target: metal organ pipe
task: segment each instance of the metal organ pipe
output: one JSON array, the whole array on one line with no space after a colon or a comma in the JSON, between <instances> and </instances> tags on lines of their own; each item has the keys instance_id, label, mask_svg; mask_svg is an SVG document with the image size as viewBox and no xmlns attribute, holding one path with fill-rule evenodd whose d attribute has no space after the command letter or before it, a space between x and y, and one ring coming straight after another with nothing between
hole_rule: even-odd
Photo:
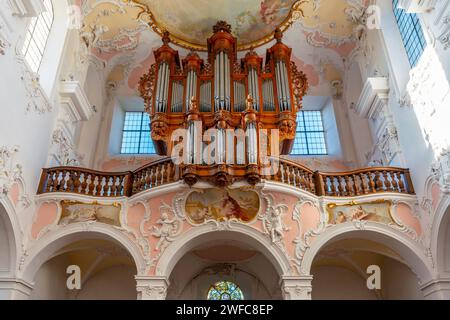
<instances>
[{"instance_id":1,"label":"metal organ pipe","mask_svg":"<svg viewBox=\"0 0 450 320\"><path fill-rule=\"evenodd\" d=\"M256 127L254 123L249 123L247 127L247 153L249 164L257 164L257 138Z\"/></svg>"},{"instance_id":2,"label":"metal organ pipe","mask_svg":"<svg viewBox=\"0 0 450 320\"><path fill-rule=\"evenodd\" d=\"M197 85L197 75L195 71L196 70L191 70L188 72L187 81L186 100L186 105L188 109L192 97L197 98L197 89L196 91Z\"/></svg>"},{"instance_id":3,"label":"metal organ pipe","mask_svg":"<svg viewBox=\"0 0 450 320\"><path fill-rule=\"evenodd\" d=\"M284 61L281 60L276 62L276 78L278 94L279 99L280 111L286 111L290 109L290 94L288 77L286 65Z\"/></svg>"},{"instance_id":4,"label":"metal organ pipe","mask_svg":"<svg viewBox=\"0 0 450 320\"><path fill-rule=\"evenodd\" d=\"M252 97L254 100L254 109L259 112L259 95L258 78L257 71L256 69L252 67L249 71L249 92Z\"/></svg>"},{"instance_id":5,"label":"metal organ pipe","mask_svg":"<svg viewBox=\"0 0 450 320\"><path fill-rule=\"evenodd\" d=\"M162 62L159 67L158 74L158 79L156 97L156 106L157 112L167 112L168 98L170 75L169 65L165 62Z\"/></svg>"},{"instance_id":6,"label":"metal organ pipe","mask_svg":"<svg viewBox=\"0 0 450 320\"><path fill-rule=\"evenodd\" d=\"M231 75L230 60L228 56L225 52L222 51L217 54L215 61L215 84L214 88L215 106L216 111L221 110L226 110L230 111L231 103L230 92L231 94Z\"/></svg>"},{"instance_id":7,"label":"metal organ pipe","mask_svg":"<svg viewBox=\"0 0 450 320\"><path fill-rule=\"evenodd\" d=\"M284 92L286 104L286 108L285 111L288 110L290 110L290 94L288 77L287 68L285 63L284 60L281 64L282 68L282 72L284 87L285 92Z\"/></svg>"}]
</instances>

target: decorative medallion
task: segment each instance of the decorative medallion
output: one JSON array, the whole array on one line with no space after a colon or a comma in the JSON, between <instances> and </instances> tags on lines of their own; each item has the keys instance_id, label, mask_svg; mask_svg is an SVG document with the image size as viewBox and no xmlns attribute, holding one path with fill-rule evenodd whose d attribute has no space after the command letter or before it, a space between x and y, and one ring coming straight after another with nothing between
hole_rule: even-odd
<instances>
[{"instance_id":1,"label":"decorative medallion","mask_svg":"<svg viewBox=\"0 0 450 320\"><path fill-rule=\"evenodd\" d=\"M233 189L227 188L222 189L212 188L213 189L197 190L191 193L187 198L185 205L185 209L186 215L191 222L195 224L202 224L208 221L223 221L235 219L246 223L254 221L260 209L260 200L259 195L255 191L244 188Z\"/></svg>"},{"instance_id":2,"label":"decorative medallion","mask_svg":"<svg viewBox=\"0 0 450 320\"><path fill-rule=\"evenodd\" d=\"M347 222L366 221L378 222L386 224L397 224L395 220L392 216L391 209L392 204L390 201L382 200L378 200L378 201L362 203L352 202L345 204L328 204L327 209L329 216L329 224L339 224Z\"/></svg>"},{"instance_id":3,"label":"decorative medallion","mask_svg":"<svg viewBox=\"0 0 450 320\"><path fill-rule=\"evenodd\" d=\"M120 219L121 205L117 203L109 204L99 204L98 202L86 203L75 201L64 201L61 201L62 212L59 224L65 225L80 222L99 222L119 227L121 226Z\"/></svg>"}]
</instances>

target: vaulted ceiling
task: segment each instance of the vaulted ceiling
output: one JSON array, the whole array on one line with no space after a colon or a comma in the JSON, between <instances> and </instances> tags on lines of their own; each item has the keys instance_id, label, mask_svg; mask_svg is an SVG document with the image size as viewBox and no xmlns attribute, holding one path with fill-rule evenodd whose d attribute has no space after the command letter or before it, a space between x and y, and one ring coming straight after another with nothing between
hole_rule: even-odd
<instances>
[{"instance_id":1,"label":"vaulted ceiling","mask_svg":"<svg viewBox=\"0 0 450 320\"><path fill-rule=\"evenodd\" d=\"M329 89L329 83L334 80L341 80L348 61L359 45L355 35L358 21L370 0L213 0L82 0L80 4L83 15L83 26L81 30L81 36L91 52L105 67L108 84L122 95L136 95L136 87L141 75L146 72L153 62L153 50L161 45L160 34L164 31L169 31L173 42L172 46L183 56L190 50L203 51L206 46L206 40L211 34L213 25L219 20L225 20L232 25L233 32L238 39L240 49L245 50L252 46L262 56L273 38L273 32L276 27L281 27L285 35L284 42L293 48L293 59L308 76L312 95L325 95Z\"/></svg>"}]
</instances>

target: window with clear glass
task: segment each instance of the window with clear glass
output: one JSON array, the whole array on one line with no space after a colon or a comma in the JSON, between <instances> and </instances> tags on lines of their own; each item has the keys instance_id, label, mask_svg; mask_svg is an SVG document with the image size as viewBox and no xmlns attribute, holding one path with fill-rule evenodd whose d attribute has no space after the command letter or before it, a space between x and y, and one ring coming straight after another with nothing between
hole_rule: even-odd
<instances>
[{"instance_id":1,"label":"window with clear glass","mask_svg":"<svg viewBox=\"0 0 450 320\"><path fill-rule=\"evenodd\" d=\"M126 112L123 130L121 152L123 154L156 154L153 143L151 139L150 126L150 119L148 114L144 112Z\"/></svg>"},{"instance_id":2,"label":"window with clear glass","mask_svg":"<svg viewBox=\"0 0 450 320\"><path fill-rule=\"evenodd\" d=\"M38 72L43 58L45 49L52 25L53 24L54 16L51 0L42 0L46 10L37 17L32 17L26 33L25 40L22 50L22 54L25 58L29 66L33 72Z\"/></svg>"},{"instance_id":3,"label":"window with clear glass","mask_svg":"<svg viewBox=\"0 0 450 320\"><path fill-rule=\"evenodd\" d=\"M213 285L208 291L207 300L244 300L244 296L242 291L235 283L227 281L220 281Z\"/></svg>"},{"instance_id":4,"label":"window with clear glass","mask_svg":"<svg viewBox=\"0 0 450 320\"><path fill-rule=\"evenodd\" d=\"M325 132L324 130L321 111L300 111L297 116L297 130L292 155L327 155L327 150L325 138Z\"/></svg>"},{"instance_id":5,"label":"window with clear glass","mask_svg":"<svg viewBox=\"0 0 450 320\"><path fill-rule=\"evenodd\" d=\"M398 0L394 0L393 3L394 16L395 16L406 52L411 66L414 67L418 62L427 45L419 19L418 15L414 13L409 13L405 10L398 7Z\"/></svg>"}]
</instances>

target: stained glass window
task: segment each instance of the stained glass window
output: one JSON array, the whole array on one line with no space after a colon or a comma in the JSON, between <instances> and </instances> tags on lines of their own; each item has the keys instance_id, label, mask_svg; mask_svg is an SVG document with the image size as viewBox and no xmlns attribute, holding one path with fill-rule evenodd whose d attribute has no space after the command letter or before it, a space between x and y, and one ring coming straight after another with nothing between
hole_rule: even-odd
<instances>
[{"instance_id":1,"label":"stained glass window","mask_svg":"<svg viewBox=\"0 0 450 320\"><path fill-rule=\"evenodd\" d=\"M398 4L399 0L394 0L393 5L394 15L396 19L401 35L403 43L407 53L409 61L412 67L416 65L420 58L427 44L425 39L421 25L417 14L413 13L407 13L405 9L398 8Z\"/></svg>"},{"instance_id":2,"label":"stained glass window","mask_svg":"<svg viewBox=\"0 0 450 320\"><path fill-rule=\"evenodd\" d=\"M208 292L207 300L244 300L244 296L241 290L235 283L227 281L220 281L213 285Z\"/></svg>"},{"instance_id":3,"label":"stained glass window","mask_svg":"<svg viewBox=\"0 0 450 320\"><path fill-rule=\"evenodd\" d=\"M322 116L321 111L300 111L297 116L297 130L292 155L326 155L327 151L325 139L325 133L323 125Z\"/></svg>"},{"instance_id":4,"label":"stained glass window","mask_svg":"<svg viewBox=\"0 0 450 320\"><path fill-rule=\"evenodd\" d=\"M155 151L153 143L151 139L150 130L150 119L148 114L144 112L126 112L124 126L123 131L121 153L124 154L155 154Z\"/></svg>"},{"instance_id":5,"label":"stained glass window","mask_svg":"<svg viewBox=\"0 0 450 320\"><path fill-rule=\"evenodd\" d=\"M50 32L54 17L53 9L51 0L43 0L45 11L40 14L36 17L31 18L31 20L27 30L24 43L22 49L22 53L32 71L37 72L41 64L47 42Z\"/></svg>"}]
</instances>

